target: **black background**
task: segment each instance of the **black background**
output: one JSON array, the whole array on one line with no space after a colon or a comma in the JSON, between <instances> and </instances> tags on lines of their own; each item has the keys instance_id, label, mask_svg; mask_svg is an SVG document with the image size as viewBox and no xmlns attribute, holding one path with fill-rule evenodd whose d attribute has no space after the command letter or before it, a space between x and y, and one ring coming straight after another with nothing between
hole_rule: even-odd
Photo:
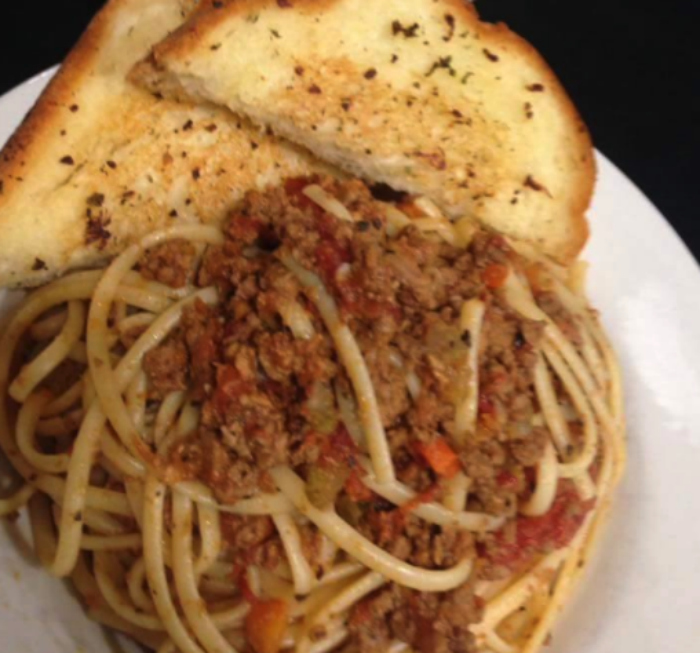
<instances>
[{"instance_id":1,"label":"black background","mask_svg":"<svg viewBox=\"0 0 700 653\"><path fill-rule=\"evenodd\" d=\"M699 259L700 255L700 21L700 4L694 0L667 0L652 2L624 0L480 0L477 5L484 19L505 22L536 45L562 79L592 131L597 147L627 173L663 212ZM0 93L61 60L101 4L101 0L13 0L0 6ZM364 0L367 6L383 0Z\"/></svg>"}]
</instances>

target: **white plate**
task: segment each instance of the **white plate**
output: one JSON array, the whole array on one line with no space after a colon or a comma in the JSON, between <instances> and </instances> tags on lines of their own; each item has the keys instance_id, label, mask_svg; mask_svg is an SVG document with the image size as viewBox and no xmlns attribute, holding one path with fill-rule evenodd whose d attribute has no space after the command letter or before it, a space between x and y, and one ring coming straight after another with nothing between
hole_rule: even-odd
<instances>
[{"instance_id":1,"label":"white plate","mask_svg":"<svg viewBox=\"0 0 700 653\"><path fill-rule=\"evenodd\" d=\"M625 374L629 428L629 469L615 504L611 522L582 589L569 607L555 635L549 653L661 653L697 651L700 646L700 525L693 499L700 496L700 269L659 212L618 169L600 154L598 187L590 217L593 236L585 256L591 262L590 293L620 354ZM50 578L18 551L15 528L0 528L0 649L25 653L106 653L112 650L100 630L85 618L78 604L60 583ZM50 71L31 80L0 99L0 142L4 142L51 76Z\"/></svg>"}]
</instances>

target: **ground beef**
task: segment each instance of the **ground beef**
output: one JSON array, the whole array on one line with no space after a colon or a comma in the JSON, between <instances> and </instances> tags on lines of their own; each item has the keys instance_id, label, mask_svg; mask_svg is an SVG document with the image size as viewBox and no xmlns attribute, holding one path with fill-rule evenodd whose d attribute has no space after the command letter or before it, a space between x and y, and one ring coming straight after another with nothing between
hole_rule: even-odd
<instances>
[{"instance_id":1,"label":"ground beef","mask_svg":"<svg viewBox=\"0 0 700 653\"><path fill-rule=\"evenodd\" d=\"M169 456L170 467L176 470L178 478L187 479L198 479L210 487L219 501L223 503L233 503L255 493L259 484L259 472L256 468L251 457L238 457L230 453L215 433L201 429L197 433L177 444Z\"/></svg>"},{"instance_id":2,"label":"ground beef","mask_svg":"<svg viewBox=\"0 0 700 653\"><path fill-rule=\"evenodd\" d=\"M400 510L382 500L378 500L366 507L357 525L360 532L396 557L420 567L431 569L443 569L453 566L463 559L474 554L474 542L470 533L447 527L441 527L427 522L411 515L407 515Z\"/></svg>"},{"instance_id":3,"label":"ground beef","mask_svg":"<svg viewBox=\"0 0 700 653\"><path fill-rule=\"evenodd\" d=\"M175 389L187 389L192 400L201 407L201 427L168 453L168 463L177 477L197 479L211 487L218 500L227 504L260 492L277 490L268 471L278 465L290 465L305 481L317 480L343 429L334 400L337 387L352 396L354 389L314 299L287 267L290 259L320 278L361 351L373 383L398 478L426 500L440 501L443 483L424 450L439 441L451 449L471 482L467 509L512 518L531 491L534 469L542 457L549 432L532 424L539 408L532 378L544 326L515 313L492 284L506 265L519 265L518 257L501 237L479 229L468 248L460 249L409 226L396 236L387 234L388 214L361 182L314 178L287 181L282 187L249 193L225 223L225 242L204 252L196 277L197 285L218 288L219 304L210 307L199 301L185 311L178 329L145 359L151 397L161 397ZM338 476L332 490L340 513L372 541L402 560L430 569L449 568L465 556L477 556L470 534L428 524L376 497L353 498L352 471L359 474L357 456L349 449L333 453ZM375 610L386 617L376 632L355 633L365 652L379 646L399 622L418 651L468 651L472 641L464 632L468 618L457 619L452 595L412 598L409 619L404 595L393 590L382 594ZM479 395L476 428L464 438L455 433L455 405L462 398L464 371L472 341L459 324L464 302L479 297L486 307L479 352ZM171 247L154 248L140 264L147 276L175 284L193 263L192 252L176 241ZM338 219L324 211L302 192L309 183L318 184L354 213L355 222ZM548 292L537 292L536 300L569 337L576 338L574 321ZM314 332L307 338L295 337L286 321L291 302L305 310ZM251 548L269 564L281 551L272 537ZM314 528L303 534L305 550L312 559L317 546ZM414 214L417 208L407 200L402 209Z\"/></svg>"},{"instance_id":4,"label":"ground beef","mask_svg":"<svg viewBox=\"0 0 700 653\"><path fill-rule=\"evenodd\" d=\"M140 272L147 279L154 280L174 288L180 288L185 286L191 273L196 251L192 243L185 240L172 240L156 246L146 252L139 265Z\"/></svg>"},{"instance_id":5,"label":"ground beef","mask_svg":"<svg viewBox=\"0 0 700 653\"><path fill-rule=\"evenodd\" d=\"M468 532L446 527L437 527L415 517L408 520L404 532L411 545L411 553L408 559L412 564L426 568L450 568L465 558L474 554L474 544L472 535Z\"/></svg>"},{"instance_id":6,"label":"ground beef","mask_svg":"<svg viewBox=\"0 0 700 653\"><path fill-rule=\"evenodd\" d=\"M388 347L378 348L370 348L365 359L376 391L383 423L385 427L389 427L410 408L410 402L406 384L406 371L398 367L392 358L392 349Z\"/></svg>"},{"instance_id":7,"label":"ground beef","mask_svg":"<svg viewBox=\"0 0 700 653\"><path fill-rule=\"evenodd\" d=\"M478 568L478 577L486 579L498 579L524 569L539 555L567 546L575 536L589 511L595 506L595 499L582 502L572 482L566 478L558 482L557 492L553 504L548 512L541 516L531 517L520 515L515 519L507 521L499 531L482 535L480 545L480 558Z\"/></svg>"},{"instance_id":8,"label":"ground beef","mask_svg":"<svg viewBox=\"0 0 700 653\"><path fill-rule=\"evenodd\" d=\"M172 392L186 390L188 383L188 353L184 342L178 338L171 338L159 347L148 352L144 357L143 368L150 381L150 397L155 398L163 398Z\"/></svg>"},{"instance_id":9,"label":"ground beef","mask_svg":"<svg viewBox=\"0 0 700 653\"><path fill-rule=\"evenodd\" d=\"M269 517L257 516L241 516L224 513L220 513L220 521L225 553L237 566L243 564L254 565L267 569L274 570L284 558L283 546L272 521ZM234 567L235 572L241 571L240 567Z\"/></svg>"},{"instance_id":10,"label":"ground beef","mask_svg":"<svg viewBox=\"0 0 700 653\"><path fill-rule=\"evenodd\" d=\"M276 333L263 333L256 340L261 366L268 377L275 381L282 382L288 380L292 374L301 370L305 364L296 340L290 334L283 332Z\"/></svg>"},{"instance_id":11,"label":"ground beef","mask_svg":"<svg viewBox=\"0 0 700 653\"><path fill-rule=\"evenodd\" d=\"M512 438L509 442L509 449L514 459L523 466L531 467L537 464L543 456L545 447L547 442L550 438L549 433L543 428L533 428L530 433L519 438Z\"/></svg>"},{"instance_id":12,"label":"ground beef","mask_svg":"<svg viewBox=\"0 0 700 653\"><path fill-rule=\"evenodd\" d=\"M460 453L467 476L471 479L478 481L494 478L507 461L506 453L502 445L497 441L493 439L488 439L476 444L469 443L465 445Z\"/></svg>"},{"instance_id":13,"label":"ground beef","mask_svg":"<svg viewBox=\"0 0 700 653\"><path fill-rule=\"evenodd\" d=\"M208 396L214 384L215 372L215 366L221 359L220 351L223 334L222 320L215 309L197 300L193 306L186 309L183 313L181 324L181 330L189 352L191 392L193 399L198 400Z\"/></svg>"},{"instance_id":14,"label":"ground beef","mask_svg":"<svg viewBox=\"0 0 700 653\"><path fill-rule=\"evenodd\" d=\"M259 545L272 536L275 532L274 524L269 517L247 516L242 516L225 513L220 513L220 520L222 536L228 548L233 551L244 553L249 549Z\"/></svg>"},{"instance_id":15,"label":"ground beef","mask_svg":"<svg viewBox=\"0 0 700 653\"><path fill-rule=\"evenodd\" d=\"M440 594L418 592L392 585L357 605L353 610L350 621L351 647L361 653L378 653L386 651L392 640L407 642L417 653L475 653L476 645L469 627L480 620L482 611L480 602L474 595L472 586L468 584L453 591Z\"/></svg>"}]
</instances>

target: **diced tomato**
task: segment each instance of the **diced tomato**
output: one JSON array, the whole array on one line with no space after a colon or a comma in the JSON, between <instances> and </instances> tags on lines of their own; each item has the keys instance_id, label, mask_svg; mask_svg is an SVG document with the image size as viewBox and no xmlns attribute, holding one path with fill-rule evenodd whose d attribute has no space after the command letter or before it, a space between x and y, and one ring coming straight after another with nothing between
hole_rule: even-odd
<instances>
[{"instance_id":1,"label":"diced tomato","mask_svg":"<svg viewBox=\"0 0 700 653\"><path fill-rule=\"evenodd\" d=\"M334 285L336 272L343 263L347 263L352 260L352 256L348 247L337 242L336 240L328 238L321 241L317 247L315 252L316 262L323 276L326 283Z\"/></svg>"},{"instance_id":2,"label":"diced tomato","mask_svg":"<svg viewBox=\"0 0 700 653\"><path fill-rule=\"evenodd\" d=\"M312 179L307 177L298 177L296 178L291 178L286 180L284 185L286 194L294 200L295 204L301 208L314 207L319 206L303 193L304 188L315 182Z\"/></svg>"},{"instance_id":3,"label":"diced tomato","mask_svg":"<svg viewBox=\"0 0 700 653\"><path fill-rule=\"evenodd\" d=\"M316 228L321 240L327 240L325 239L335 240L336 236L336 230L338 222L337 218L329 214L322 211L319 206L320 213L316 217Z\"/></svg>"},{"instance_id":4,"label":"diced tomato","mask_svg":"<svg viewBox=\"0 0 700 653\"><path fill-rule=\"evenodd\" d=\"M356 469L353 469L345 483L344 488L350 500L356 503L359 502L369 501L374 497L373 493L363 482L360 475Z\"/></svg>"},{"instance_id":5,"label":"diced tomato","mask_svg":"<svg viewBox=\"0 0 700 653\"><path fill-rule=\"evenodd\" d=\"M439 437L430 443L416 443L416 450L425 460L434 472L440 476L447 478L452 478L460 471L461 465L457 455L444 438Z\"/></svg>"},{"instance_id":6,"label":"diced tomato","mask_svg":"<svg viewBox=\"0 0 700 653\"><path fill-rule=\"evenodd\" d=\"M522 546L527 547L541 546L544 544L552 546L556 549L563 548L569 544L582 524L587 514L595 506L595 500L581 501L573 488L569 488L559 492L552 507L548 513L540 517L521 518L518 523L518 539Z\"/></svg>"},{"instance_id":7,"label":"diced tomato","mask_svg":"<svg viewBox=\"0 0 700 653\"><path fill-rule=\"evenodd\" d=\"M286 601L278 600L270 600L268 601L259 601L253 604L246 618L245 626L247 641L256 653L279 653L289 621L290 607Z\"/></svg>"},{"instance_id":8,"label":"diced tomato","mask_svg":"<svg viewBox=\"0 0 700 653\"><path fill-rule=\"evenodd\" d=\"M295 177L293 178L288 178L284 183L285 192L291 196L296 196L302 193L303 189L311 183L310 178L306 177Z\"/></svg>"},{"instance_id":9,"label":"diced tomato","mask_svg":"<svg viewBox=\"0 0 700 653\"><path fill-rule=\"evenodd\" d=\"M249 585L246 572L246 567L242 564L235 564L230 575L231 579L238 587L244 600L250 604L253 605L260 601Z\"/></svg>"},{"instance_id":10,"label":"diced tomato","mask_svg":"<svg viewBox=\"0 0 700 653\"><path fill-rule=\"evenodd\" d=\"M496 483L502 488L509 491L518 491L520 484L518 478L513 474L507 470L503 470L499 472L496 478Z\"/></svg>"},{"instance_id":11,"label":"diced tomato","mask_svg":"<svg viewBox=\"0 0 700 653\"><path fill-rule=\"evenodd\" d=\"M479 395L478 406L478 410L479 414L493 414L496 410L495 406L487 394L482 393Z\"/></svg>"},{"instance_id":12,"label":"diced tomato","mask_svg":"<svg viewBox=\"0 0 700 653\"><path fill-rule=\"evenodd\" d=\"M500 264L491 264L486 267L482 273L482 279L488 288L493 289L497 289L503 286L509 274L509 269L507 266Z\"/></svg>"},{"instance_id":13,"label":"diced tomato","mask_svg":"<svg viewBox=\"0 0 700 653\"><path fill-rule=\"evenodd\" d=\"M569 544L577 533L589 511L595 506L595 500L581 501L571 483L560 482L557 495L551 508L546 514L539 517L517 517L515 538L509 542L501 531L495 535L496 543L488 551L487 556L493 563L505 566L510 569L516 569L535 554L551 550L561 549Z\"/></svg>"},{"instance_id":14,"label":"diced tomato","mask_svg":"<svg viewBox=\"0 0 700 653\"><path fill-rule=\"evenodd\" d=\"M359 453L359 449L343 424L339 424L335 431L325 439L323 443L318 463L321 466L347 466L354 467L356 464L356 457Z\"/></svg>"},{"instance_id":15,"label":"diced tomato","mask_svg":"<svg viewBox=\"0 0 700 653\"><path fill-rule=\"evenodd\" d=\"M372 599L366 599L353 606L349 621L351 626L360 626L369 623L372 618Z\"/></svg>"},{"instance_id":16,"label":"diced tomato","mask_svg":"<svg viewBox=\"0 0 700 653\"><path fill-rule=\"evenodd\" d=\"M424 503L429 503L435 500L439 493L439 488L438 484L434 484L424 491L400 507L400 511L405 515L409 514L419 506Z\"/></svg>"}]
</instances>

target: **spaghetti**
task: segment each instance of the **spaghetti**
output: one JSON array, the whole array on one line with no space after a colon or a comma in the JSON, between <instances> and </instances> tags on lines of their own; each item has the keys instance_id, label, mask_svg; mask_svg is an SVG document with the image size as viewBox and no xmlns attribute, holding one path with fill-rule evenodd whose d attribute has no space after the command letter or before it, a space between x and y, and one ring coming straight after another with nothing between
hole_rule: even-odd
<instances>
[{"instance_id":1,"label":"spaghetti","mask_svg":"<svg viewBox=\"0 0 700 653\"><path fill-rule=\"evenodd\" d=\"M23 483L15 495L0 502L4 516L27 506L38 558L51 574L72 579L92 618L160 652L231 653L247 646L259 653L320 653L349 646L363 653L370 638L392 651L429 651L440 636L446 650L533 653L544 643L586 560L625 464L621 379L614 352L582 293L580 278L523 245L483 231L467 220L451 223L424 201L389 204L375 200L360 183L291 179L284 187L250 197L224 229L184 225L151 235L122 254L106 269L72 274L30 294L11 319L0 342L0 444ZM182 266L184 283L176 289L158 279L159 266Z\"/></svg>"}]
</instances>

